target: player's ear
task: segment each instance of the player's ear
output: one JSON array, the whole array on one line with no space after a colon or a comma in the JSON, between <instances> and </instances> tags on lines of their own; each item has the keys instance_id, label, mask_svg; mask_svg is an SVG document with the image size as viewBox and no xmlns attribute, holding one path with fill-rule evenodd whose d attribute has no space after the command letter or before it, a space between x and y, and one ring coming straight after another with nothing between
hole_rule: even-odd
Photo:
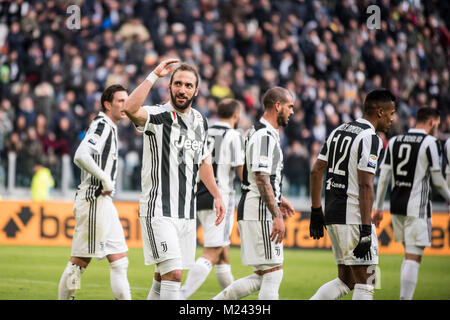
<instances>
[{"instance_id":1,"label":"player's ear","mask_svg":"<svg viewBox=\"0 0 450 320\"><path fill-rule=\"evenodd\" d=\"M109 101L105 101L104 103L105 111L110 111L111 109L111 103Z\"/></svg>"},{"instance_id":2,"label":"player's ear","mask_svg":"<svg viewBox=\"0 0 450 320\"><path fill-rule=\"evenodd\" d=\"M382 117L384 112L384 108L382 107L378 107L377 110L377 117L380 118Z\"/></svg>"},{"instance_id":3,"label":"player's ear","mask_svg":"<svg viewBox=\"0 0 450 320\"><path fill-rule=\"evenodd\" d=\"M195 90L194 96L197 96L199 91L198 86Z\"/></svg>"}]
</instances>

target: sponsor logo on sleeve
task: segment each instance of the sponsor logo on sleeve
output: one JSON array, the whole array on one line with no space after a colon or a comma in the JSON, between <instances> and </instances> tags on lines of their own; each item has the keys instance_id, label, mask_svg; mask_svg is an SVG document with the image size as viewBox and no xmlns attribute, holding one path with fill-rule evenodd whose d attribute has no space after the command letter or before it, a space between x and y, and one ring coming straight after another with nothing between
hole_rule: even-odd
<instances>
[{"instance_id":1,"label":"sponsor logo on sleeve","mask_svg":"<svg viewBox=\"0 0 450 320\"><path fill-rule=\"evenodd\" d=\"M371 154L369 156L368 166L374 168L376 168L377 164L377 159L379 158L375 155Z\"/></svg>"},{"instance_id":2,"label":"sponsor logo on sleeve","mask_svg":"<svg viewBox=\"0 0 450 320\"><path fill-rule=\"evenodd\" d=\"M259 160L259 165L257 165L261 168L268 168L269 164L269 158L266 156L261 156Z\"/></svg>"},{"instance_id":3,"label":"sponsor logo on sleeve","mask_svg":"<svg viewBox=\"0 0 450 320\"><path fill-rule=\"evenodd\" d=\"M87 141L93 145L96 145L98 141L101 138L96 134L95 134Z\"/></svg>"}]
</instances>

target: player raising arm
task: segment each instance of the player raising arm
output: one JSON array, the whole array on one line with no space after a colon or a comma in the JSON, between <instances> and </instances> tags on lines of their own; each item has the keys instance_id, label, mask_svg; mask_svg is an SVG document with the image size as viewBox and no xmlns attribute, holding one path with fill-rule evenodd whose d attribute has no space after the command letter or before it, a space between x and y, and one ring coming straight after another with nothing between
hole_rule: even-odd
<instances>
[{"instance_id":1,"label":"player raising arm","mask_svg":"<svg viewBox=\"0 0 450 320\"><path fill-rule=\"evenodd\" d=\"M195 198L198 177L200 178L215 200L216 225L222 221L225 211L221 195L215 181L211 162L207 147L207 137L208 127L206 119L192 107L193 101L198 92L199 75L193 66L183 63L174 68L178 59L168 59L161 62L150 74L131 94L125 105L125 111L138 130L142 132L144 141L142 168L142 190L139 203L139 213L143 237L144 256L146 265L156 264L154 281L147 299L180 299L180 287L183 269L188 269L195 263L196 237L196 221ZM165 76L172 72L168 87L170 95L169 101L163 105L151 106L142 106L153 84L159 78Z\"/></svg>"}]
</instances>

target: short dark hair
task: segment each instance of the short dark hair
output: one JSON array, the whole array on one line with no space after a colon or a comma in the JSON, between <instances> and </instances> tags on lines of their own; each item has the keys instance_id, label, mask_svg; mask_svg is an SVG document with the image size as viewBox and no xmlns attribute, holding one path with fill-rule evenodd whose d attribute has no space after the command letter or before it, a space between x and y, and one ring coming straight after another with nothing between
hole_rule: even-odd
<instances>
[{"instance_id":1,"label":"short dark hair","mask_svg":"<svg viewBox=\"0 0 450 320\"><path fill-rule=\"evenodd\" d=\"M102 111L105 111L106 109L104 105L104 101L105 103L106 101L111 103L113 100L115 92L122 91L127 91L122 85L118 84L114 84L106 88L103 92L101 98L101 103Z\"/></svg>"},{"instance_id":2,"label":"short dark hair","mask_svg":"<svg viewBox=\"0 0 450 320\"><path fill-rule=\"evenodd\" d=\"M365 99L363 109L364 107L364 114L371 115L373 114L380 105L380 104L385 103L394 102L395 105L396 98L395 97L390 90L383 88L378 88L380 89L375 89L369 93L367 95Z\"/></svg>"},{"instance_id":3,"label":"short dark hair","mask_svg":"<svg viewBox=\"0 0 450 320\"><path fill-rule=\"evenodd\" d=\"M440 117L440 111L436 109L429 107L423 107L417 110L417 123L422 123L426 122L430 119L432 118L435 119Z\"/></svg>"},{"instance_id":4,"label":"short dark hair","mask_svg":"<svg viewBox=\"0 0 450 320\"><path fill-rule=\"evenodd\" d=\"M219 118L228 119L232 117L238 108L240 108L241 103L237 100L235 99L227 98L220 101L217 108L218 109L217 113Z\"/></svg>"},{"instance_id":5,"label":"short dark hair","mask_svg":"<svg viewBox=\"0 0 450 320\"><path fill-rule=\"evenodd\" d=\"M189 71L193 73L196 77L196 88L198 88L199 81L200 77L196 68L193 66L186 63L181 63L172 73L171 77L170 78L170 86L172 83L172 81L175 74L179 71Z\"/></svg>"},{"instance_id":6,"label":"short dark hair","mask_svg":"<svg viewBox=\"0 0 450 320\"><path fill-rule=\"evenodd\" d=\"M277 87L273 87L266 91L262 98L262 103L265 109L266 110L270 109L274 106L276 102L286 103L288 101L289 97L290 94L288 90L284 88L276 86Z\"/></svg>"}]
</instances>

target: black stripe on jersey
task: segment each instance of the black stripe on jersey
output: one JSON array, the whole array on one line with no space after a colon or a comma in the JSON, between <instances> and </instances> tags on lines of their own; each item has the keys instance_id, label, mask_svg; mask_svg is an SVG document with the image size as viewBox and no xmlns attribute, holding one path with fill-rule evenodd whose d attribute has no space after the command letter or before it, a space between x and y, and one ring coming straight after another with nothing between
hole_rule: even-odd
<instances>
[{"instance_id":1,"label":"black stripe on jersey","mask_svg":"<svg viewBox=\"0 0 450 320\"><path fill-rule=\"evenodd\" d=\"M114 180L114 178L116 170L117 163L117 159L114 159L112 168L111 173L111 180ZM113 138L115 149L116 150L118 149L117 142L116 134L115 129L112 129L113 133Z\"/></svg>"},{"instance_id":2,"label":"black stripe on jersey","mask_svg":"<svg viewBox=\"0 0 450 320\"><path fill-rule=\"evenodd\" d=\"M94 134L98 134L96 135L101 136L105 127L105 123L104 121L100 121L97 125L97 127L94 133Z\"/></svg>"},{"instance_id":3,"label":"black stripe on jersey","mask_svg":"<svg viewBox=\"0 0 450 320\"><path fill-rule=\"evenodd\" d=\"M244 210L245 202L247 194L250 191L246 190L242 190L241 198L240 199L237 210L237 220L243 220L244 216Z\"/></svg>"},{"instance_id":4,"label":"black stripe on jersey","mask_svg":"<svg viewBox=\"0 0 450 320\"><path fill-rule=\"evenodd\" d=\"M157 195L158 186L159 186L157 178L158 178L159 161L158 160L159 155L158 154L156 136L149 131L145 133L148 135L150 152L151 156L151 161L152 165L151 166L152 170L151 173L150 178L152 182L152 186L149 193L149 199L147 205L147 216L154 217L155 206Z\"/></svg>"},{"instance_id":5,"label":"black stripe on jersey","mask_svg":"<svg viewBox=\"0 0 450 320\"><path fill-rule=\"evenodd\" d=\"M165 112L164 112L156 114L150 114L149 118L149 122L153 124L166 124L171 126L173 121L171 116L171 112L167 112L169 111Z\"/></svg>"},{"instance_id":6,"label":"black stripe on jersey","mask_svg":"<svg viewBox=\"0 0 450 320\"><path fill-rule=\"evenodd\" d=\"M195 202L196 196L195 198L196 188L197 175L199 168L199 164L194 163L193 168L193 172L192 187L190 205L190 214L189 218L192 219L196 218L195 217Z\"/></svg>"},{"instance_id":7,"label":"black stripe on jersey","mask_svg":"<svg viewBox=\"0 0 450 320\"><path fill-rule=\"evenodd\" d=\"M161 197L163 209L163 216L171 216L170 202L170 148L171 142L170 138L171 134L171 125L163 125L162 143L161 166L161 177L162 181L161 185L162 189L162 195Z\"/></svg>"},{"instance_id":8,"label":"black stripe on jersey","mask_svg":"<svg viewBox=\"0 0 450 320\"><path fill-rule=\"evenodd\" d=\"M321 155L326 156L327 155L328 147L327 143L325 142L322 147L320 151L320 153ZM327 139L326 142L328 139L327 137Z\"/></svg>"},{"instance_id":9,"label":"black stripe on jersey","mask_svg":"<svg viewBox=\"0 0 450 320\"><path fill-rule=\"evenodd\" d=\"M111 149L112 139L112 130L109 134L104 146L103 151L101 157L101 169L104 170L105 170L106 165L109 155Z\"/></svg>"},{"instance_id":10,"label":"black stripe on jersey","mask_svg":"<svg viewBox=\"0 0 450 320\"><path fill-rule=\"evenodd\" d=\"M242 193L250 184L250 183L248 180L248 170L247 166L248 160L246 155L245 154L243 169L243 178L241 186ZM246 150L248 141L248 137L245 141L244 148L244 150ZM249 151L252 152L252 150ZM251 156L251 153L250 154Z\"/></svg>"},{"instance_id":11,"label":"black stripe on jersey","mask_svg":"<svg viewBox=\"0 0 450 320\"><path fill-rule=\"evenodd\" d=\"M430 166L434 165L433 164L433 162L431 152L429 147L427 147L426 150L426 155Z\"/></svg>"},{"instance_id":12,"label":"black stripe on jersey","mask_svg":"<svg viewBox=\"0 0 450 320\"><path fill-rule=\"evenodd\" d=\"M386 155L384 160L384 164L389 165L391 164L391 156L390 147L388 146L386 150Z\"/></svg>"},{"instance_id":13,"label":"black stripe on jersey","mask_svg":"<svg viewBox=\"0 0 450 320\"><path fill-rule=\"evenodd\" d=\"M372 137L371 145L370 154L379 156L378 155L379 143L379 139L377 135L375 134L373 134Z\"/></svg>"},{"instance_id":14,"label":"black stripe on jersey","mask_svg":"<svg viewBox=\"0 0 450 320\"><path fill-rule=\"evenodd\" d=\"M178 158L178 218L185 218L185 213L186 191L187 193L186 186L187 179L186 174L186 162L184 156L185 156L184 152L185 152L184 148L179 148L178 155L177 160ZM178 121L180 125L180 139L183 137L188 137L187 132L188 129L187 126L181 118Z\"/></svg>"},{"instance_id":15,"label":"black stripe on jersey","mask_svg":"<svg viewBox=\"0 0 450 320\"><path fill-rule=\"evenodd\" d=\"M96 199L92 202L90 202L89 207L88 228L88 253L95 253L96 248L95 244L96 234L96 223L97 203L97 199Z\"/></svg>"}]
</instances>

